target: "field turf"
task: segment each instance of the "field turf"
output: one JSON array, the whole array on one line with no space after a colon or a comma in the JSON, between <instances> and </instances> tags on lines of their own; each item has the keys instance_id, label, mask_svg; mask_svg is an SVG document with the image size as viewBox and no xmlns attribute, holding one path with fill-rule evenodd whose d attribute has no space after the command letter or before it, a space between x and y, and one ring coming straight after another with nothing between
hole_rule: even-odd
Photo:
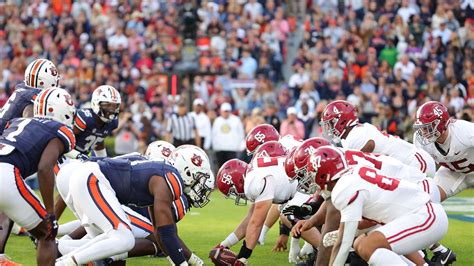
<instances>
[{"instance_id":1,"label":"field turf","mask_svg":"<svg viewBox=\"0 0 474 266\"><path fill-rule=\"evenodd\" d=\"M205 259L206 265L212 265L207 257L209 250L225 238L235 227L244 216L248 207L235 206L232 200L225 200L221 194L214 192L212 202L203 209L194 209L186 215L183 221L179 223L179 235L198 256ZM449 231L447 235L442 241L444 245L453 249L458 254L458 261L454 265L474 265L474 190L467 190L457 196L468 199L459 199L452 204L459 207L449 214L455 218L450 218ZM278 226L274 226L269 232L264 246L257 246L249 262L252 265L288 265L287 252L281 253L272 253L271 249L277 237L278 231ZM16 262L26 265L35 265L35 251L32 242L26 237L11 236L5 253ZM127 265L170 265L165 258L150 258L132 258L127 260ZM73 219L71 212L67 212L61 219L60 223ZM238 253L240 243L232 249Z\"/></svg>"}]
</instances>

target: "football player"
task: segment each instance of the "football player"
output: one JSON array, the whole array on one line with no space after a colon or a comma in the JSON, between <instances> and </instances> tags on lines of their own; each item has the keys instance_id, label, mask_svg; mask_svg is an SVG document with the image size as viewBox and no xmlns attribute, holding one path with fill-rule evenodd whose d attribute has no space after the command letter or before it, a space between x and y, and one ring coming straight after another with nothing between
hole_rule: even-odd
<instances>
[{"instance_id":1,"label":"football player","mask_svg":"<svg viewBox=\"0 0 474 266\"><path fill-rule=\"evenodd\" d=\"M2 186L0 186L0 210L38 239L37 265L54 265L56 250L54 241L57 231L57 223L54 213L54 175L53 168L59 158L65 153L73 149L75 144L74 134L71 129L75 110L71 97L65 90L58 88L52 88L41 91L35 99L33 111L35 118L20 118L11 120L0 138L0 166L2 170ZM23 180L34 173L38 174L39 185L44 205Z\"/></svg>"},{"instance_id":2,"label":"football player","mask_svg":"<svg viewBox=\"0 0 474 266\"><path fill-rule=\"evenodd\" d=\"M74 120L74 132L76 139L76 148L65 155L67 158L86 160L92 149L96 157L106 157L107 155L103 140L108 136L112 135L112 131L118 127L118 117L121 101L120 93L113 87L109 85L101 85L93 91L91 102L92 108L81 109L77 110L76 116ZM63 199L58 196L55 205L55 214L58 219L62 214L66 206ZM69 231L65 228L69 226L64 226L65 230ZM59 170L56 167L56 172Z\"/></svg>"},{"instance_id":3,"label":"football player","mask_svg":"<svg viewBox=\"0 0 474 266\"><path fill-rule=\"evenodd\" d=\"M17 84L12 94L4 105L0 110L0 134L3 132L8 122L14 118L27 117L33 117L33 108L34 100L42 89L58 87L60 78L55 65L50 61L46 59L36 59L27 66L24 75L24 82ZM13 224L4 214L0 213L0 256L1 258Z\"/></svg>"},{"instance_id":4,"label":"football player","mask_svg":"<svg viewBox=\"0 0 474 266\"><path fill-rule=\"evenodd\" d=\"M249 132L246 137L246 150L248 155L252 155L257 149L260 145L266 142L271 141L278 141L280 138L280 134L272 125L268 124L261 124L256 126L251 130Z\"/></svg>"},{"instance_id":5,"label":"football player","mask_svg":"<svg viewBox=\"0 0 474 266\"><path fill-rule=\"evenodd\" d=\"M241 160L235 159L231 160L223 165L219 170L217 178L217 185L220 191L227 197L235 197L236 204L242 204L249 200L253 203L246 218L239 225L220 245L221 248L227 248L233 246L241 239L245 237L243 244L237 257L236 265L245 264L250 256L257 243L258 237L268 212L273 204L277 204L286 203L296 195L296 183L291 184L283 169L284 155L285 152L282 147L280 157L254 157L249 166ZM316 247L319 243L319 232L315 229L302 237Z\"/></svg>"},{"instance_id":6,"label":"football player","mask_svg":"<svg viewBox=\"0 0 474 266\"><path fill-rule=\"evenodd\" d=\"M401 259L399 255L407 255L422 249L441 239L446 234L448 227L448 222L446 213L440 203L431 202L428 194L420 190L418 186L411 182L397 179L383 175L377 169L365 166L349 167L342 151L333 147L320 147L310 157L311 170L315 173L315 180L322 190L327 190L331 192L331 202L341 214L338 240L335 245L331 256L330 265L344 265L348 254L353 242L359 222L364 217L382 225L366 235L359 236L354 243L354 248L359 255L371 265L386 265L387 261L393 264L405 265L405 261Z\"/></svg>"},{"instance_id":7,"label":"football player","mask_svg":"<svg viewBox=\"0 0 474 266\"><path fill-rule=\"evenodd\" d=\"M422 149L431 155L439 166L440 166L434 176L435 183L439 186L441 201L457 194L467 188L474 187L474 124L463 120L458 120L450 119L447 108L439 102L431 101L425 103L417 109L415 127L415 144ZM449 249L437 244L429 248L433 251L432 262L443 263L450 263L455 260L455 254Z\"/></svg>"},{"instance_id":8,"label":"football player","mask_svg":"<svg viewBox=\"0 0 474 266\"><path fill-rule=\"evenodd\" d=\"M360 150L364 152L372 152L392 156L405 164L410 165L420 170L430 176L434 175L436 166L434 160L427 152L404 140L394 136L381 132L374 126L368 123L360 124L357 115L356 108L350 102L339 100L334 101L327 105L323 112L321 120L321 124L324 134L330 138L335 142L341 144L344 148Z\"/></svg>"},{"instance_id":9,"label":"football player","mask_svg":"<svg viewBox=\"0 0 474 266\"><path fill-rule=\"evenodd\" d=\"M209 159L203 150L193 145L183 145L172 152L170 159L171 165L164 162L152 161L133 161L122 159L104 159L97 162L86 162L71 178L69 186L70 190L70 197L76 213L80 217L86 217L90 224L85 224L85 227L92 226L101 233L89 243L56 260L57 265L76 265L98 260L125 253L133 248L135 242L129 221L120 204L132 204L138 206L149 206L152 220L155 230L155 236L161 248L176 265L187 265L186 258L184 252L188 252L180 242L177 233L175 223L183 218L186 210L186 200L192 206L200 208L205 206L209 201L209 197L213 184L213 178L209 163Z\"/></svg>"}]
</instances>

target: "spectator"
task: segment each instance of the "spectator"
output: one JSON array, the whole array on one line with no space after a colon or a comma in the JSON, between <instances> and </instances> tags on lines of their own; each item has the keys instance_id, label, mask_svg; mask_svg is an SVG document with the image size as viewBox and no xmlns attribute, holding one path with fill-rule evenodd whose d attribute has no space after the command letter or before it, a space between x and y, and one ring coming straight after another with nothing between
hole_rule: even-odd
<instances>
[{"instance_id":1,"label":"spectator","mask_svg":"<svg viewBox=\"0 0 474 266\"><path fill-rule=\"evenodd\" d=\"M121 117L119 121L119 125L115 131L116 136L115 141L115 155L122 155L138 151L139 145L139 140L140 132L135 126L132 120L132 113L128 112L121 112L120 115Z\"/></svg>"},{"instance_id":2,"label":"spectator","mask_svg":"<svg viewBox=\"0 0 474 266\"><path fill-rule=\"evenodd\" d=\"M447 20L444 20L440 22L440 27L434 30L432 34L433 37L436 38L440 37L444 45L445 45L449 42L451 38L452 32L447 26Z\"/></svg>"},{"instance_id":3,"label":"spectator","mask_svg":"<svg viewBox=\"0 0 474 266\"><path fill-rule=\"evenodd\" d=\"M315 119L314 113L310 112L310 109L307 103L308 102L303 102L301 106L301 111L297 114L298 119L302 121L304 125L304 139L305 139L309 138L311 133L313 129L313 125L317 123Z\"/></svg>"},{"instance_id":4,"label":"spectator","mask_svg":"<svg viewBox=\"0 0 474 266\"><path fill-rule=\"evenodd\" d=\"M201 98L198 98L193 101L193 112L190 113L194 120L195 121L197 130L201 139L201 144L203 149L208 150L210 149L211 145L211 123L209 118L207 114L205 113L204 102Z\"/></svg>"},{"instance_id":5,"label":"spectator","mask_svg":"<svg viewBox=\"0 0 474 266\"><path fill-rule=\"evenodd\" d=\"M298 64L296 65L295 66L296 71L290 78L288 84L290 88L293 92L293 96L297 99L304 84L308 81L309 81L310 77L308 73L304 68L302 65Z\"/></svg>"},{"instance_id":6,"label":"spectator","mask_svg":"<svg viewBox=\"0 0 474 266\"><path fill-rule=\"evenodd\" d=\"M225 101L220 107L220 116L215 119L212 128L212 145L213 149L216 153L218 168L219 168L227 161L231 159L237 158L237 153L243 151L245 136L242 122L239 118L231 113L232 109L231 105Z\"/></svg>"},{"instance_id":7,"label":"spectator","mask_svg":"<svg viewBox=\"0 0 474 266\"><path fill-rule=\"evenodd\" d=\"M252 56L248 50L244 50L242 53L241 65L239 68L239 76L244 79L253 79L257 70L258 64L257 66L257 61Z\"/></svg>"},{"instance_id":8,"label":"spectator","mask_svg":"<svg viewBox=\"0 0 474 266\"><path fill-rule=\"evenodd\" d=\"M278 109L272 101L270 101L266 103L264 109L264 117L265 123L273 125L276 129L279 129L281 125L280 119L277 114Z\"/></svg>"},{"instance_id":9,"label":"spectator","mask_svg":"<svg viewBox=\"0 0 474 266\"><path fill-rule=\"evenodd\" d=\"M299 121L297 118L297 113L296 108L292 107L291 107L287 109L287 119L282 122L281 124L280 131L280 135L284 136L290 134L295 136L298 138L303 139L305 135L305 128L303 122Z\"/></svg>"},{"instance_id":10,"label":"spectator","mask_svg":"<svg viewBox=\"0 0 474 266\"><path fill-rule=\"evenodd\" d=\"M401 58L401 60L396 63L394 67L394 74L396 74L398 70L399 71L401 72L401 76L404 80L408 80L412 74L416 67L414 63L410 61L408 55L402 55Z\"/></svg>"},{"instance_id":11,"label":"spectator","mask_svg":"<svg viewBox=\"0 0 474 266\"><path fill-rule=\"evenodd\" d=\"M248 3L245 4L243 9L244 13L244 17L245 16L249 17L251 21L254 21L259 18L263 15L263 8L262 4L261 4L255 0L249 0Z\"/></svg>"},{"instance_id":12,"label":"spectator","mask_svg":"<svg viewBox=\"0 0 474 266\"><path fill-rule=\"evenodd\" d=\"M408 23L410 19L410 17L417 14L418 13L416 3L415 6L409 5L409 0L402 0L402 4L400 8L398 10L397 15L401 17L405 23Z\"/></svg>"},{"instance_id":13,"label":"spectator","mask_svg":"<svg viewBox=\"0 0 474 266\"><path fill-rule=\"evenodd\" d=\"M194 119L187 111L186 103L183 101L179 101L177 109L178 109L176 113L173 113L168 121L167 130L168 134L167 141L171 143L176 147L186 144L191 144L201 146L201 139L197 130Z\"/></svg>"}]
</instances>

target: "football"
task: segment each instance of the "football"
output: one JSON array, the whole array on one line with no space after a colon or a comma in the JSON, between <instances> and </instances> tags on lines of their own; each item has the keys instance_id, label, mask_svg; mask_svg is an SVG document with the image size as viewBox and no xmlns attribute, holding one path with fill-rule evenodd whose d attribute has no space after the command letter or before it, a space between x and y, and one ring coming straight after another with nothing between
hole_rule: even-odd
<instances>
[{"instance_id":1,"label":"football","mask_svg":"<svg viewBox=\"0 0 474 266\"><path fill-rule=\"evenodd\" d=\"M214 264L214 265L219 266L232 266L237 258L237 255L231 250L226 248L222 248L216 247L211 250L209 254L209 257Z\"/></svg>"}]
</instances>

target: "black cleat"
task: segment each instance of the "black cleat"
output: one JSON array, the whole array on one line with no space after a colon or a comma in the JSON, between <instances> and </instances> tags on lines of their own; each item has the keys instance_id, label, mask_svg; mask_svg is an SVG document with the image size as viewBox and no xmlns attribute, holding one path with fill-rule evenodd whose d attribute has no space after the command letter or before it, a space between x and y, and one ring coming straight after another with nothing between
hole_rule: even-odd
<instances>
[{"instance_id":1,"label":"black cleat","mask_svg":"<svg viewBox=\"0 0 474 266\"><path fill-rule=\"evenodd\" d=\"M435 252L434 251L433 256L431 259L431 264L434 265L451 265L455 260L456 262L456 255L452 250L448 248L447 251L443 252L439 251L440 252Z\"/></svg>"}]
</instances>

